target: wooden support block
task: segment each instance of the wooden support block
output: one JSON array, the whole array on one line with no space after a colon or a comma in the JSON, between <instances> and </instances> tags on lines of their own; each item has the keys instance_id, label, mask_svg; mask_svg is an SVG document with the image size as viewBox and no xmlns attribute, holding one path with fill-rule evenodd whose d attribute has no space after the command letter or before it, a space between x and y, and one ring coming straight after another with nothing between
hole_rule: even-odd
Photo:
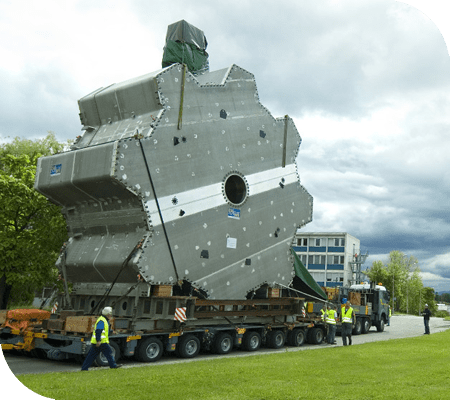
<instances>
[{"instance_id":1,"label":"wooden support block","mask_svg":"<svg viewBox=\"0 0 450 400\"><path fill-rule=\"evenodd\" d=\"M270 288L269 286L268 291L268 298L279 298L280 296L280 289L278 288Z\"/></svg>"},{"instance_id":2,"label":"wooden support block","mask_svg":"<svg viewBox=\"0 0 450 400\"><path fill-rule=\"evenodd\" d=\"M172 296L172 291L173 287L170 285L154 285L153 288L153 295L159 297L168 297Z\"/></svg>"},{"instance_id":3,"label":"wooden support block","mask_svg":"<svg viewBox=\"0 0 450 400\"><path fill-rule=\"evenodd\" d=\"M66 319L65 330L72 332L89 333L93 331L94 325L96 321L96 318L92 316L68 316Z\"/></svg>"},{"instance_id":4,"label":"wooden support block","mask_svg":"<svg viewBox=\"0 0 450 400\"><path fill-rule=\"evenodd\" d=\"M46 329L53 330L64 330L64 322L66 321L59 319L48 319L47 321L47 325Z\"/></svg>"}]
</instances>

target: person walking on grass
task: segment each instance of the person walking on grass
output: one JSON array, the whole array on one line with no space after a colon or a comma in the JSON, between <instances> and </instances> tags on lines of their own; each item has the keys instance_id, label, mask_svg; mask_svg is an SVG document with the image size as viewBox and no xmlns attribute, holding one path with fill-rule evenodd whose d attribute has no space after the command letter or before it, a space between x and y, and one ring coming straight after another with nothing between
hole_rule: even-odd
<instances>
[{"instance_id":1,"label":"person walking on grass","mask_svg":"<svg viewBox=\"0 0 450 400\"><path fill-rule=\"evenodd\" d=\"M112 307L105 307L102 312L102 316L97 319L91 339L91 347L85 359L81 369L83 371L87 371L99 354L102 352L108 361L110 368L119 368L123 365L116 365L109 342L110 324L108 319L112 314Z\"/></svg>"},{"instance_id":2,"label":"person walking on grass","mask_svg":"<svg viewBox=\"0 0 450 400\"><path fill-rule=\"evenodd\" d=\"M347 346L347 337L348 339L348 344L352 346L352 329L355 321L355 317L353 309L350 302L347 301L345 304L345 308L343 307L341 311L341 315L342 327L341 325L342 332L341 334L344 347Z\"/></svg>"},{"instance_id":3,"label":"person walking on grass","mask_svg":"<svg viewBox=\"0 0 450 400\"><path fill-rule=\"evenodd\" d=\"M425 333L423 334L430 334L429 323L430 318L431 316L431 312L428 307L428 304L425 304L425 308L422 314L424 318Z\"/></svg>"}]
</instances>

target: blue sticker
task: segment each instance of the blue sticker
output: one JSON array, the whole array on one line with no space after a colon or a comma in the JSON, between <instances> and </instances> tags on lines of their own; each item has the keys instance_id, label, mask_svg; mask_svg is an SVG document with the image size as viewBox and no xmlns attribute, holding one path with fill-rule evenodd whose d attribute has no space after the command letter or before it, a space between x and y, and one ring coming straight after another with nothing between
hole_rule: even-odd
<instances>
[{"instance_id":1,"label":"blue sticker","mask_svg":"<svg viewBox=\"0 0 450 400\"><path fill-rule=\"evenodd\" d=\"M50 173L51 177L52 176L60 175L62 167L62 164L54 164L56 165L52 165Z\"/></svg>"},{"instance_id":2,"label":"blue sticker","mask_svg":"<svg viewBox=\"0 0 450 400\"><path fill-rule=\"evenodd\" d=\"M240 209L230 208L229 207L228 216L229 218L236 219L240 219Z\"/></svg>"}]
</instances>

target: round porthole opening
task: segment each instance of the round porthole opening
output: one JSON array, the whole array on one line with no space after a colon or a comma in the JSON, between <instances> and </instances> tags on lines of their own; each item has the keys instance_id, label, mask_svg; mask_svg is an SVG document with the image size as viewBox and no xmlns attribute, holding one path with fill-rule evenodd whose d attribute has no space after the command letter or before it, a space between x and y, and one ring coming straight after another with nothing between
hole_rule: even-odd
<instances>
[{"instance_id":1,"label":"round porthole opening","mask_svg":"<svg viewBox=\"0 0 450 400\"><path fill-rule=\"evenodd\" d=\"M224 192L227 200L234 205L241 205L246 200L247 194L247 186L246 182L243 177L237 174L230 174L225 181L224 188Z\"/></svg>"}]
</instances>

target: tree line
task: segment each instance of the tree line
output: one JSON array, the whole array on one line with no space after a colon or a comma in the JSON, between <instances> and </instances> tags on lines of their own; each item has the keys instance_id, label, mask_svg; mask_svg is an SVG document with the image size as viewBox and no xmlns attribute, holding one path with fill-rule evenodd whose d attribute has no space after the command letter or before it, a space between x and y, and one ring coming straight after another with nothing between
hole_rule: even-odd
<instances>
[{"instance_id":1,"label":"tree line","mask_svg":"<svg viewBox=\"0 0 450 400\"><path fill-rule=\"evenodd\" d=\"M390 252L386 263L379 261L374 261L371 266L365 272L372 282L381 283L390 291L390 306L394 313L398 312L417 315L424 309L424 305L428 304L432 313L436 312L437 308L434 298L435 298L434 289L430 287L424 287L420 274L420 270L418 260L413 256L408 257L400 251L396 250Z\"/></svg>"},{"instance_id":2,"label":"tree line","mask_svg":"<svg viewBox=\"0 0 450 400\"><path fill-rule=\"evenodd\" d=\"M49 133L45 138L36 140L21 139L17 137L10 142L0 144L0 206L2 211L0 215L0 309L6 309L8 304L22 305L31 303L35 293L45 287L57 287L59 273L55 265L61 246L67 238L66 224L60 208L49 202L46 197L37 192L34 188L37 161L39 157L52 155L62 151L68 144L58 142L53 133Z\"/></svg>"}]
</instances>

